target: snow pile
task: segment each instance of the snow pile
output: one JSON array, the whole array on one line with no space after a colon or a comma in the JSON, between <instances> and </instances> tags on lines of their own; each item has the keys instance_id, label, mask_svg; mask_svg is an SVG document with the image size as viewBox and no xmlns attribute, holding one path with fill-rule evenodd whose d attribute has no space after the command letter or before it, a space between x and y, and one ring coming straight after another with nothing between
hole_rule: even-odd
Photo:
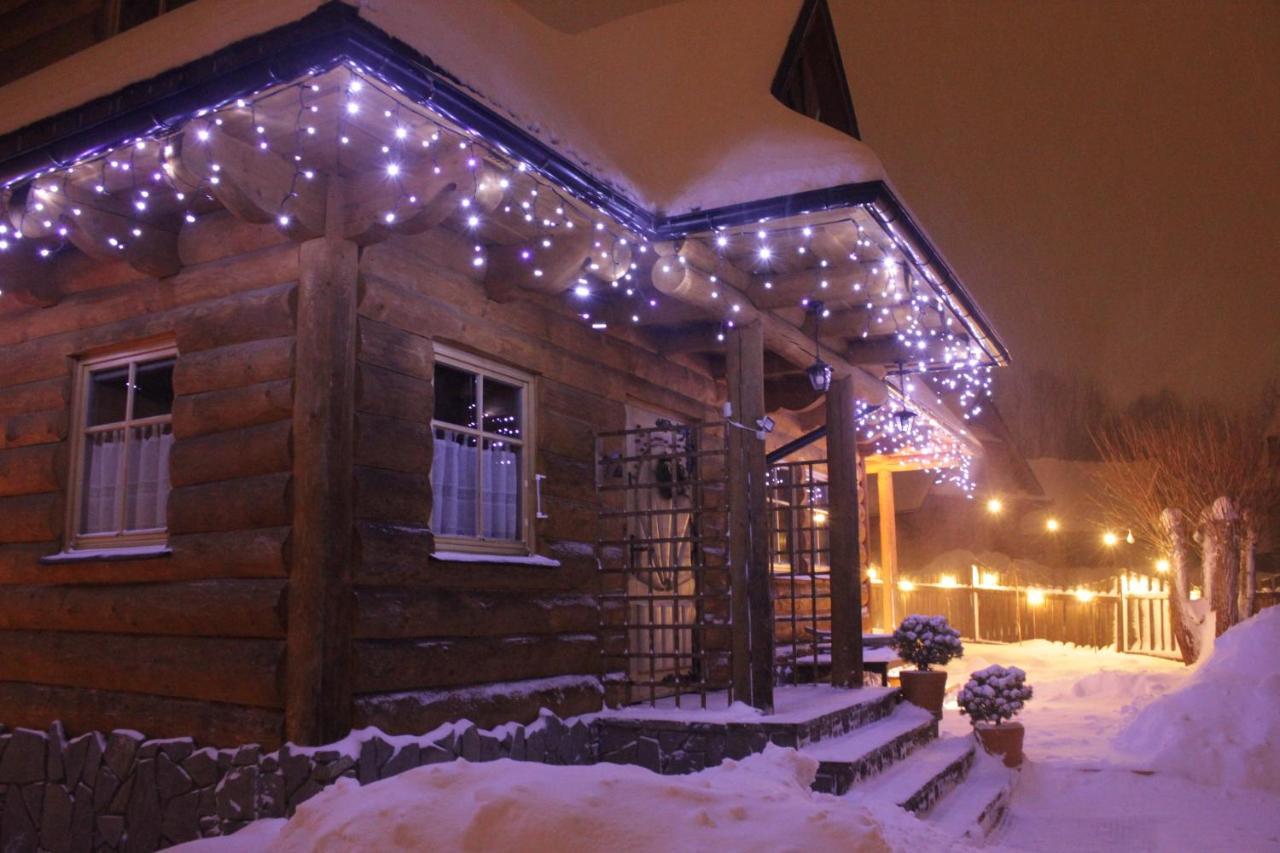
<instances>
[{"instance_id":1,"label":"snow pile","mask_svg":"<svg viewBox=\"0 0 1280 853\"><path fill-rule=\"evenodd\" d=\"M809 790L818 762L795 751L771 746L763 754L688 776L661 776L638 767L606 764L576 767L558 767L506 760L475 764L461 761L424 767L363 787L345 778L303 804L291 820L261 821L230 837L196 842L181 849L195 850L330 851L383 849L599 851L731 850L736 851L816 850L869 851L941 849L947 844L927 826L892 805L876 811Z\"/></svg>"},{"instance_id":2,"label":"snow pile","mask_svg":"<svg viewBox=\"0 0 1280 853\"><path fill-rule=\"evenodd\" d=\"M1257 788L1280 793L1280 607L1271 607L1219 636L1210 657L1202 661L1182 688L1151 704L1119 735L1117 745L1137 755L1146 755L1154 768L1177 773L1206 784Z\"/></svg>"}]
</instances>

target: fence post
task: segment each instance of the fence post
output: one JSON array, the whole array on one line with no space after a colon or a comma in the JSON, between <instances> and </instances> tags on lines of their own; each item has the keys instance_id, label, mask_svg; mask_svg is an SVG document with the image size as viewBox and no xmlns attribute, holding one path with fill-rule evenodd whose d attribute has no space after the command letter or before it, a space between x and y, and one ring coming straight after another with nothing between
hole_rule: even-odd
<instances>
[{"instance_id":1,"label":"fence post","mask_svg":"<svg viewBox=\"0 0 1280 853\"><path fill-rule=\"evenodd\" d=\"M973 640L981 640L981 635L979 597L978 587L979 577L978 569L976 565L971 565L971 572L970 593L972 611L973 631Z\"/></svg>"}]
</instances>

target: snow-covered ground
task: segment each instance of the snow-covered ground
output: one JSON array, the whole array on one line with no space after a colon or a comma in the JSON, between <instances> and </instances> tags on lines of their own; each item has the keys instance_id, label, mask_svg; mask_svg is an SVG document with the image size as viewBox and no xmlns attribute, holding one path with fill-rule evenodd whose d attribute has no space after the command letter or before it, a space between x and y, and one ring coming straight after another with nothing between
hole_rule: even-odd
<instances>
[{"instance_id":1,"label":"snow-covered ground","mask_svg":"<svg viewBox=\"0 0 1280 853\"><path fill-rule=\"evenodd\" d=\"M1035 694L1018 718L1026 728L1025 752L1035 760L1094 767L1119 760L1111 740L1150 702L1174 690L1188 679L1189 671L1180 661L1084 648L1041 640L1014 644L965 643L965 656L947 664L949 693L941 729L943 734L965 735L971 731L969 720L958 712L954 695L970 673L994 664L1018 666L1026 671ZM1140 758L1134 766L1145 767Z\"/></svg>"},{"instance_id":2,"label":"snow-covered ground","mask_svg":"<svg viewBox=\"0 0 1280 853\"><path fill-rule=\"evenodd\" d=\"M1280 851L1280 608L1271 608L1221 637L1212 655L1195 668L1148 657L1095 651L1039 641L1013 645L967 644L965 657L948 664L950 686L959 686L970 672L995 662L1024 668L1036 692L1019 719L1026 725L1026 762L1007 820L987 842L990 848L1025 851ZM968 723L949 701L942 732L961 735L968 731Z\"/></svg>"},{"instance_id":3,"label":"snow-covered ground","mask_svg":"<svg viewBox=\"0 0 1280 853\"><path fill-rule=\"evenodd\" d=\"M949 665L951 687L958 687L970 672L995 662L1025 668L1036 693L1019 719L1027 726L1026 762L1006 821L986 843L988 851L1280 851L1280 608L1272 608L1221 637L1212 656L1194 669L1160 659L1084 649L1037 641L1014 645L968 644L965 657ZM968 849L936 834L933 827L871 797L840 799L809 791L817 762L795 751L771 747L765 754L684 777L662 777L633 766L556 767L508 761L431 765L361 788L348 779L310 799L291 820L260 821L234 836L191 844L200 851L411 850L509 851L770 851L781 850L924 851ZM943 735L969 736L969 723L952 706L944 714Z\"/></svg>"},{"instance_id":4,"label":"snow-covered ground","mask_svg":"<svg viewBox=\"0 0 1280 853\"><path fill-rule=\"evenodd\" d=\"M423 767L361 788L352 780L343 780L304 803L292 820L260 821L227 838L196 842L183 849L210 851L272 851L278 853L313 851L433 850L438 851L552 851L568 853L599 851L769 851L853 851L936 850L946 848L947 840L893 805L873 811L809 790L818 762L793 750L771 747L763 754L688 776L660 776L638 767L606 764L562 768L507 760L473 764L461 761Z\"/></svg>"}]
</instances>

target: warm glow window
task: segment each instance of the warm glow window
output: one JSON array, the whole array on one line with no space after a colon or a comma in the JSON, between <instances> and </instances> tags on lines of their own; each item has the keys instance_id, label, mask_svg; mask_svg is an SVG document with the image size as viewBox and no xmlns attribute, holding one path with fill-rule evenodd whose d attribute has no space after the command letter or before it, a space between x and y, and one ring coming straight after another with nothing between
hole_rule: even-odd
<instances>
[{"instance_id":1,"label":"warm glow window","mask_svg":"<svg viewBox=\"0 0 1280 853\"><path fill-rule=\"evenodd\" d=\"M69 543L75 549L116 548L163 544L166 538L166 512L169 493L169 457L172 441L173 370L177 353L170 345L86 359L78 365L71 491Z\"/></svg>"},{"instance_id":2,"label":"warm glow window","mask_svg":"<svg viewBox=\"0 0 1280 853\"><path fill-rule=\"evenodd\" d=\"M530 378L501 366L460 353L438 349L434 377L433 455L431 477L434 495L431 524L438 546L511 553L527 553L530 543L528 511Z\"/></svg>"}]
</instances>

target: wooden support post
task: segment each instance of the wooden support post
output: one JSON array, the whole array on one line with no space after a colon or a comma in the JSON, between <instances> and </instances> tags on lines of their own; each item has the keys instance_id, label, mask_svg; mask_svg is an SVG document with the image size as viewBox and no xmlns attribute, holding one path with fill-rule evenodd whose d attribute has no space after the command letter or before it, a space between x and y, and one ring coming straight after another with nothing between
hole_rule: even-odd
<instances>
[{"instance_id":1,"label":"wooden support post","mask_svg":"<svg viewBox=\"0 0 1280 853\"><path fill-rule=\"evenodd\" d=\"M350 730L351 684L349 665L352 618L351 563L353 528L354 385L358 248L354 242L342 238L342 188L335 179L327 191L326 236L301 243L293 414L293 524L288 599L285 724L287 740L303 744L325 743L342 737Z\"/></svg>"},{"instance_id":2,"label":"wooden support post","mask_svg":"<svg viewBox=\"0 0 1280 853\"><path fill-rule=\"evenodd\" d=\"M730 538L733 625L733 674L735 698L770 713L773 708L774 636L772 592L768 554L768 525L766 495L766 467L764 443L754 433L755 422L764 415L763 329L758 321L731 329L726 343L728 395L735 421L749 429L729 428L729 476Z\"/></svg>"},{"instance_id":3,"label":"wooden support post","mask_svg":"<svg viewBox=\"0 0 1280 853\"><path fill-rule=\"evenodd\" d=\"M884 613L887 621L885 627L887 631L892 631L900 621L897 605L898 567L896 533L896 514L892 475L891 470L883 469L876 474L879 508L880 546L884 596Z\"/></svg>"},{"instance_id":4,"label":"wooden support post","mask_svg":"<svg viewBox=\"0 0 1280 853\"><path fill-rule=\"evenodd\" d=\"M857 439L853 379L847 375L833 380L826 399L828 463L829 529L832 647L831 685L838 687L862 687L862 662L861 565L859 544Z\"/></svg>"}]
</instances>

